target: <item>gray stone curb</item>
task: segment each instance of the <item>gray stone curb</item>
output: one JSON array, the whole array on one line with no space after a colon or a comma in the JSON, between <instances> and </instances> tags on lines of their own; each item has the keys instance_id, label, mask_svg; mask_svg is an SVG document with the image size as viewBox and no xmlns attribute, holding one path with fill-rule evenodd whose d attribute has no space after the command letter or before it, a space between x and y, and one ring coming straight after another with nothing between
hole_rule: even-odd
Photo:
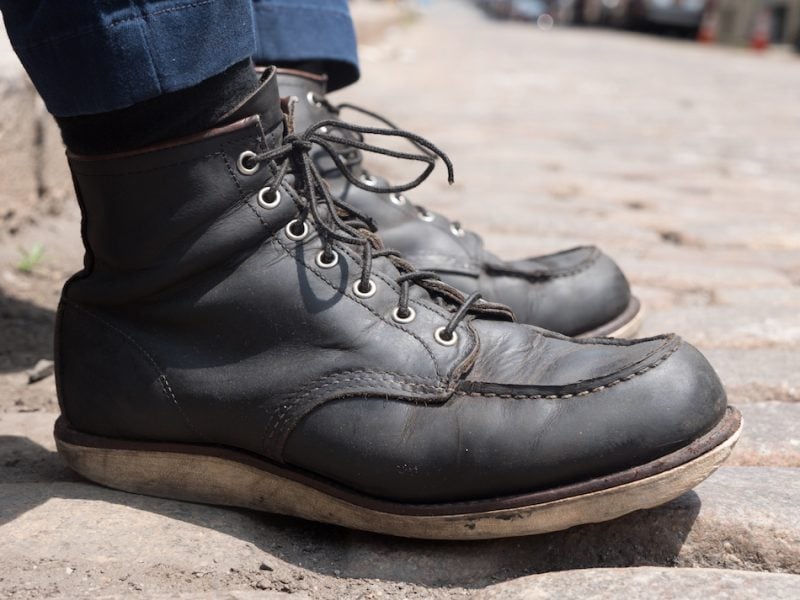
<instances>
[{"instance_id":1,"label":"gray stone curb","mask_svg":"<svg viewBox=\"0 0 800 600\"><path fill-rule=\"evenodd\" d=\"M591 598L595 600L616 600L623 597L629 600L708 600L716 599L741 600L765 599L776 600L796 600L800 595L800 576L705 569L669 569L644 567L623 569L594 569L547 574L528 577L493 586L475 596L475 600L537 600Z\"/></svg>"}]
</instances>

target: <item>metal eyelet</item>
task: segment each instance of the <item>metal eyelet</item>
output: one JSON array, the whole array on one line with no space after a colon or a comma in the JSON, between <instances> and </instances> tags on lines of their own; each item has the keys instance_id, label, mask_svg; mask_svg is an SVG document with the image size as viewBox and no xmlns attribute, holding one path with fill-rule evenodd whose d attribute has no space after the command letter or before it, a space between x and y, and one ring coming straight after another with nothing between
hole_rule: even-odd
<instances>
[{"instance_id":1,"label":"metal eyelet","mask_svg":"<svg viewBox=\"0 0 800 600\"><path fill-rule=\"evenodd\" d=\"M369 287L367 291L363 292L360 288L360 279L354 282L352 288L354 293L357 297L365 299L373 296L377 291L377 287L373 280L369 280Z\"/></svg>"},{"instance_id":2,"label":"metal eyelet","mask_svg":"<svg viewBox=\"0 0 800 600\"><path fill-rule=\"evenodd\" d=\"M372 176L368 174L364 173L360 175L359 180L366 185L371 186L375 186L377 182L377 180Z\"/></svg>"},{"instance_id":3,"label":"metal eyelet","mask_svg":"<svg viewBox=\"0 0 800 600\"><path fill-rule=\"evenodd\" d=\"M422 221L427 222L429 223L434 221L435 219L435 215L429 212L425 211L426 212L421 212L419 213L419 217Z\"/></svg>"},{"instance_id":4,"label":"metal eyelet","mask_svg":"<svg viewBox=\"0 0 800 600\"><path fill-rule=\"evenodd\" d=\"M396 193L392 193L389 197L391 202L396 205L401 206L406 204L407 198L402 194Z\"/></svg>"},{"instance_id":5,"label":"metal eyelet","mask_svg":"<svg viewBox=\"0 0 800 600\"><path fill-rule=\"evenodd\" d=\"M303 229L301 234L297 234L292 231L292 229L295 225L301 221L294 219L287 224L285 228L285 232L287 236L290 240L296 241L300 241L304 239L309 235L310 229L308 225L304 220L302 223Z\"/></svg>"},{"instance_id":6,"label":"metal eyelet","mask_svg":"<svg viewBox=\"0 0 800 600\"><path fill-rule=\"evenodd\" d=\"M337 265L339 261L339 256L337 252L331 250L332 257L329 263L325 259L325 251L323 250L316 255L315 262L319 267L324 269L331 268Z\"/></svg>"},{"instance_id":7,"label":"metal eyelet","mask_svg":"<svg viewBox=\"0 0 800 600\"><path fill-rule=\"evenodd\" d=\"M415 319L416 315L415 310L411 307L407 307L408 314L404 317L400 315L398 306L392 312L392 319L398 323L406 324L411 322Z\"/></svg>"},{"instance_id":8,"label":"metal eyelet","mask_svg":"<svg viewBox=\"0 0 800 600\"><path fill-rule=\"evenodd\" d=\"M316 95L313 91L309 91L306 95L306 99L310 105L317 107L321 107L322 103L317 100Z\"/></svg>"},{"instance_id":9,"label":"metal eyelet","mask_svg":"<svg viewBox=\"0 0 800 600\"><path fill-rule=\"evenodd\" d=\"M444 346L452 346L456 344L458 340L458 336L456 332L453 332L448 339L443 338L442 335L447 327L442 326L436 329L434 333L434 337L437 343Z\"/></svg>"},{"instance_id":10,"label":"metal eyelet","mask_svg":"<svg viewBox=\"0 0 800 600\"><path fill-rule=\"evenodd\" d=\"M237 159L237 167L240 173L244 175L251 175L257 172L260 167L260 163L254 160L257 158L257 154L248 150L242 152ZM248 167L245 163L245 161L253 161L254 163L252 167Z\"/></svg>"},{"instance_id":11,"label":"metal eyelet","mask_svg":"<svg viewBox=\"0 0 800 600\"><path fill-rule=\"evenodd\" d=\"M273 191L270 186L263 188L259 191L257 201L260 206L266 209L272 209L277 207L281 201L281 194L279 190ZM265 198L272 192L272 200L268 200Z\"/></svg>"},{"instance_id":12,"label":"metal eyelet","mask_svg":"<svg viewBox=\"0 0 800 600\"><path fill-rule=\"evenodd\" d=\"M465 231L460 225L452 224L450 226L450 230L453 235L457 237L462 237L465 235Z\"/></svg>"},{"instance_id":13,"label":"metal eyelet","mask_svg":"<svg viewBox=\"0 0 800 600\"><path fill-rule=\"evenodd\" d=\"M323 126L319 128L318 132L323 134L327 134L329 132L329 128L327 126Z\"/></svg>"}]
</instances>

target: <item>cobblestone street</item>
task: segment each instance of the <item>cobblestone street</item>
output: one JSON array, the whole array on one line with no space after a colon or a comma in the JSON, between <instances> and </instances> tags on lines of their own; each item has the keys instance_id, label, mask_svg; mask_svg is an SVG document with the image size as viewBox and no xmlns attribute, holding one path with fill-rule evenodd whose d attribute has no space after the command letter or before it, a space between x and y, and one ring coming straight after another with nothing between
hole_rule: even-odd
<instances>
[{"instance_id":1,"label":"cobblestone street","mask_svg":"<svg viewBox=\"0 0 800 600\"><path fill-rule=\"evenodd\" d=\"M469 1L439 0L418 16L387 8L389 28L361 2L353 5L362 33L362 82L332 95L331 101L360 104L437 143L455 163L456 184L449 187L441 167L410 198L482 234L492 252L509 257L524 257L582 244L597 244L621 264L647 311L641 335L675 331L700 348L714 364L745 420L744 434L730 461L700 487L667 505L610 522L542 536L485 542L441 543L394 539L268 515L168 501L111 491L86 483L63 466L56 454L51 429L58 410L52 376L30 383L28 371L40 359L51 359L52 322L62 280L80 266L79 219L53 128L40 114L7 51L0 63L0 107L7 122L0 129L1 178L9 183L0 204L0 325L0 597L275 598L605 598L800 598L800 96L800 56L778 49L763 53L607 30L568 28L541 31L534 26L486 19ZM16 155L22 139L30 139L38 170L29 176L41 210L23 219L4 212L4 197L28 197ZM370 157L370 168L396 181L410 177L414 168ZM20 250L42 243L45 255L30 275L19 271ZM29 133L16 122L21 110L31 124Z\"/></svg>"}]
</instances>

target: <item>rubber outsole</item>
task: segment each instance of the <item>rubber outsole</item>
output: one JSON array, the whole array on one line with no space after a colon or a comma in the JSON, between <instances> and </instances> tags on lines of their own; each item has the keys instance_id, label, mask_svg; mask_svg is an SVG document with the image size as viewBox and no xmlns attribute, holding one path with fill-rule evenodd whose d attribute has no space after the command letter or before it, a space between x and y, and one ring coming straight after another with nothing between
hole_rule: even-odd
<instances>
[{"instance_id":1,"label":"rubber outsole","mask_svg":"<svg viewBox=\"0 0 800 600\"><path fill-rule=\"evenodd\" d=\"M728 408L725 418L711 431L685 448L650 463L600 478L525 495L476 501L428 505L409 505L370 498L240 451L210 447L123 441L87 435L73 430L62 416L56 424L55 434L58 451L71 468L91 481L119 490L186 501L247 508L401 537L458 540L501 538L552 532L583 524L607 521L637 510L658 506L688 491L714 472L730 453L741 432L741 415L734 408Z\"/></svg>"},{"instance_id":2,"label":"rubber outsole","mask_svg":"<svg viewBox=\"0 0 800 600\"><path fill-rule=\"evenodd\" d=\"M631 297L629 305L621 314L611 321L593 330L577 335L578 338L608 337L613 338L632 338L640 330L643 320L645 311L640 301L635 297Z\"/></svg>"}]
</instances>

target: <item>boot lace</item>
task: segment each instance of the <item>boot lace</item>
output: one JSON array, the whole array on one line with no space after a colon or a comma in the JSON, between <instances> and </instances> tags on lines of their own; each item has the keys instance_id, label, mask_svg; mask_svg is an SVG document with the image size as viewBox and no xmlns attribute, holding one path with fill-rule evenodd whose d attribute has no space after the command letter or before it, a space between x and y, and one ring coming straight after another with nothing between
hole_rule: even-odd
<instances>
[{"instance_id":1,"label":"boot lace","mask_svg":"<svg viewBox=\"0 0 800 600\"><path fill-rule=\"evenodd\" d=\"M354 104L348 103L333 104L323 96L318 95L311 92L308 99L315 104L325 108L328 112L336 117L336 123L340 123L339 118L343 110L350 110L371 118L394 130L399 130L398 126L387 118L377 113ZM363 154L356 148L352 148L341 153L342 162L350 169L361 169L363 181L374 183L368 183L372 192L383 193L385 188L380 188L374 185L375 179L362 165L363 161ZM393 203L400 205L407 204L416 210L421 220L431 223L435 218L434 214L422 206L411 203L407 197L400 193L392 193L390 198ZM449 221L451 233L459 238L467 234L460 221ZM436 154L430 154L424 146L417 145L414 140L408 140L421 151L435 160Z\"/></svg>"},{"instance_id":2,"label":"boot lace","mask_svg":"<svg viewBox=\"0 0 800 600\"><path fill-rule=\"evenodd\" d=\"M446 325L436 330L435 339L443 345L454 345L457 339L455 330L468 314L481 314L490 318L513 319L510 310L502 305L484 301L477 292L467 296L441 281L436 273L417 270L397 252L384 247L371 220L332 195L326 182L310 155L315 144L330 156L340 173L353 185L366 190L396 194L412 189L429 177L439 157L446 165L449 184L454 182L453 166L448 156L431 142L413 133L397 128L374 128L347 123L337 119L330 119L315 123L299 134L293 132L284 136L280 146L246 156L246 167L253 168L259 163L269 164L273 175L265 187L276 194L288 173L294 176L293 186L298 193L298 198L292 196L300 215L287 226L287 232L299 239L306 235L309 220L324 244L319 258L324 264L333 265L337 259L332 243L337 242L359 248L362 261L360 277L353 285L353 291L362 298L372 296L376 288L371 278L374 259L387 258L401 274L395 279L400 291L394 318L401 323L413 320L414 312L410 304L410 285L422 286L440 305L447 307L453 314ZM364 151L426 164L423 172L411 181L395 185L377 186L366 183L352 173L350 165L338 149L343 146L359 151ZM402 152L366 143L363 135L375 135L406 139L419 149L420 153ZM332 134L334 129L348 133L344 135Z\"/></svg>"}]
</instances>

